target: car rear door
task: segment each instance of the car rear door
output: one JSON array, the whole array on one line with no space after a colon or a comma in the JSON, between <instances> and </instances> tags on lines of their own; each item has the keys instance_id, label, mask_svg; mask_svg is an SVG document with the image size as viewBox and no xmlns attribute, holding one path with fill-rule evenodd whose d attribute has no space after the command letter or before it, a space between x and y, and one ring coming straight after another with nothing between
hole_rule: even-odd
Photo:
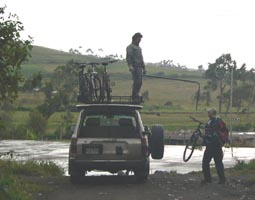
<instances>
[{"instance_id":1,"label":"car rear door","mask_svg":"<svg viewBox=\"0 0 255 200\"><path fill-rule=\"evenodd\" d=\"M83 118L80 128L77 141L78 147L77 151L81 159L92 160L105 160L109 161L132 160L139 160L143 157L141 149L141 135L135 115L135 113L112 113L108 117L106 113L97 114L88 115Z\"/></svg>"}]
</instances>

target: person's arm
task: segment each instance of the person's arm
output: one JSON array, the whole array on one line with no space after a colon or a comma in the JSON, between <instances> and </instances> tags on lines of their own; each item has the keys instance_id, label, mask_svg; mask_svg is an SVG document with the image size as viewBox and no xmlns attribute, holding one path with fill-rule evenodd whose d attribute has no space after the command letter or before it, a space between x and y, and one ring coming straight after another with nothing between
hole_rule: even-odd
<instances>
[{"instance_id":1,"label":"person's arm","mask_svg":"<svg viewBox=\"0 0 255 200\"><path fill-rule=\"evenodd\" d=\"M132 65L133 54L133 50L132 50L131 46L128 46L126 50L126 59L129 69L130 72L133 72L134 69Z\"/></svg>"},{"instance_id":2,"label":"person's arm","mask_svg":"<svg viewBox=\"0 0 255 200\"><path fill-rule=\"evenodd\" d=\"M147 72L145 66L145 64L143 58L142 51L141 54L142 62L143 74L146 74Z\"/></svg>"}]
</instances>

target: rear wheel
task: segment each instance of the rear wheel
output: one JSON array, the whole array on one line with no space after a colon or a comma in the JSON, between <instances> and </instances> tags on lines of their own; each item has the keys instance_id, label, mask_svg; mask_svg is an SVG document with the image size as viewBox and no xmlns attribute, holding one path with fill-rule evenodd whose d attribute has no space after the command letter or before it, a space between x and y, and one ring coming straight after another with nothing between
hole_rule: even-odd
<instances>
[{"instance_id":1,"label":"rear wheel","mask_svg":"<svg viewBox=\"0 0 255 200\"><path fill-rule=\"evenodd\" d=\"M148 178L150 169L150 165L149 158L146 162L144 167L143 168L134 170L134 172L137 182L145 182Z\"/></svg>"},{"instance_id":2,"label":"rear wheel","mask_svg":"<svg viewBox=\"0 0 255 200\"><path fill-rule=\"evenodd\" d=\"M71 172L70 177L70 182L74 184L78 184L81 183L85 175L85 172L81 171L78 172L78 171L74 172Z\"/></svg>"},{"instance_id":3,"label":"rear wheel","mask_svg":"<svg viewBox=\"0 0 255 200\"><path fill-rule=\"evenodd\" d=\"M162 126L160 125L154 125L151 129L151 133L152 133L149 139L149 146L152 158L155 159L162 159L164 155L164 130Z\"/></svg>"},{"instance_id":4,"label":"rear wheel","mask_svg":"<svg viewBox=\"0 0 255 200\"><path fill-rule=\"evenodd\" d=\"M190 139L186 145L183 155L183 161L186 162L190 159L193 153L197 143L198 137L199 139L198 134L194 133L193 133Z\"/></svg>"}]
</instances>

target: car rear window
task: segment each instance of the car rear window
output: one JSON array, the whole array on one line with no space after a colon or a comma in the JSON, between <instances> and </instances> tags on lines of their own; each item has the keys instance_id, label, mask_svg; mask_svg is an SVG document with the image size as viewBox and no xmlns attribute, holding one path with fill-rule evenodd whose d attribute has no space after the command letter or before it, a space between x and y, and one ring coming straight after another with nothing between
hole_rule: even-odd
<instances>
[{"instance_id":1,"label":"car rear window","mask_svg":"<svg viewBox=\"0 0 255 200\"><path fill-rule=\"evenodd\" d=\"M98 114L95 114L91 113L93 114L88 114L84 116L83 117L81 123L79 134L80 139L81 138L135 138L139 137L139 134L137 130L137 125L135 116L133 113L117 114L102 113Z\"/></svg>"}]
</instances>

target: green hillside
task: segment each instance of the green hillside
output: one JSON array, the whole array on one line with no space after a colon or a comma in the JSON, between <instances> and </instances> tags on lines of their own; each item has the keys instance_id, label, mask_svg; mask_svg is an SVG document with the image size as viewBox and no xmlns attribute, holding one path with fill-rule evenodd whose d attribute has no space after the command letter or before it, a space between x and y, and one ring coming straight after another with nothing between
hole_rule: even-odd
<instances>
[{"instance_id":1,"label":"green hillside","mask_svg":"<svg viewBox=\"0 0 255 200\"><path fill-rule=\"evenodd\" d=\"M76 59L82 61L93 60L93 57L82 55L78 55L72 54L62 51L48 48L44 47L37 46L33 46L32 52L31 53L31 57L28 62L30 64L63 64L72 59Z\"/></svg>"},{"instance_id":2,"label":"green hillside","mask_svg":"<svg viewBox=\"0 0 255 200\"><path fill-rule=\"evenodd\" d=\"M23 64L22 67L22 71L25 76L29 76L34 73L37 72L41 71L43 74L47 75L53 72L54 69L58 66L63 65L72 59L77 61L78 62L83 62L95 60L95 58L90 56L82 55L78 55L72 54L62 51L39 46L33 46L32 53L31 51L31 56L28 60L28 62Z\"/></svg>"},{"instance_id":3,"label":"green hillside","mask_svg":"<svg viewBox=\"0 0 255 200\"><path fill-rule=\"evenodd\" d=\"M147 91L149 94L149 100L144 103L144 108L141 113L145 124L150 125L157 123L159 124L163 124L167 130L171 131L194 128L197 124L190 120L189 116L191 115L203 121L207 121L207 116L205 112L206 107L204 102L200 102L199 105L198 111L195 110L195 106L194 95L198 88L196 84L167 80L144 78L141 93ZM96 57L83 55L76 55L52 49L36 46L34 46L29 61L22 66L22 71L25 77L29 77L35 72L41 71L43 76L43 81L50 79L54 69L58 66L64 65L72 59L78 62L87 62L97 59ZM131 95L132 85L132 78L125 61L120 61L109 66L109 70L108 71L111 77L111 81L115 83L112 94L117 96L122 95ZM152 64L146 64L148 75L155 75L175 78L179 78L198 81L201 85L202 89L206 83L203 72L196 70L172 68L158 67ZM17 108L19 108L14 115L14 122L16 125L25 124L30 110L43 103L44 97L43 91L36 94L24 92L20 92L19 97L15 103ZM63 113L56 113L51 116L48 123L47 134L53 134L59 127L62 122L62 117ZM239 126L243 123L244 127L246 122L250 122L251 116L241 115L239 114L233 117L242 118L242 123L238 124L233 124ZM217 92L211 93L212 102L210 107L217 107ZM223 117L228 122L230 116L224 115ZM73 121L75 124L77 113L74 113ZM165 105L167 102L168 106Z\"/></svg>"},{"instance_id":4,"label":"green hillside","mask_svg":"<svg viewBox=\"0 0 255 200\"><path fill-rule=\"evenodd\" d=\"M197 90L197 85L188 83L173 81L156 79L144 78L143 86L140 93L147 91L149 92L149 101L147 102L145 107L149 110L164 110L166 109L170 111L193 111L195 107L195 104L193 99L194 95ZM99 58L91 56L70 54L65 52L38 46L34 46L28 62L22 66L24 76L29 76L36 72L41 71L44 77L47 78L57 66L63 65L72 59L78 62L86 62L94 60ZM130 95L132 86L132 78L125 61L120 61L109 66L109 72L111 76L111 80L116 83L113 89L113 95ZM149 75L156 75L175 78L179 78L200 81L202 85L205 81L203 78L202 73L196 70L180 69L174 68L156 67L148 64L147 69ZM173 105L172 107L164 107L164 103L171 101Z\"/></svg>"}]
</instances>

